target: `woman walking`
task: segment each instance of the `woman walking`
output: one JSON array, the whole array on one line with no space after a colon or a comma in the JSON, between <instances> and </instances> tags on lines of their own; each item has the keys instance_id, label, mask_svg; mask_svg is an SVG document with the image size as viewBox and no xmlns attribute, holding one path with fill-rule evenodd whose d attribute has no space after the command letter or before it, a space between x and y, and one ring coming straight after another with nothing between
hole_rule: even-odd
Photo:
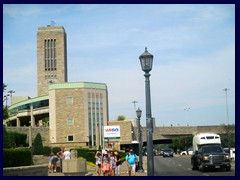
<instances>
[{"instance_id":1,"label":"woman walking","mask_svg":"<svg viewBox=\"0 0 240 180\"><path fill-rule=\"evenodd\" d=\"M98 176L102 175L101 174L101 157L102 157L100 152L98 151L97 150L95 157L96 159L97 171Z\"/></svg>"},{"instance_id":2,"label":"woman walking","mask_svg":"<svg viewBox=\"0 0 240 180\"><path fill-rule=\"evenodd\" d=\"M112 176L112 175L115 176L115 170L116 162L116 158L113 152L111 152L110 155L110 168L109 175Z\"/></svg>"},{"instance_id":3,"label":"woman walking","mask_svg":"<svg viewBox=\"0 0 240 180\"><path fill-rule=\"evenodd\" d=\"M110 159L107 152L105 151L103 154L102 159L101 157L101 162L103 174L104 176L108 176L110 168Z\"/></svg>"},{"instance_id":4,"label":"woman walking","mask_svg":"<svg viewBox=\"0 0 240 180\"><path fill-rule=\"evenodd\" d=\"M116 176L120 176L121 172L121 160L118 152L116 152L118 151L114 152L115 158L116 156L116 161L115 174Z\"/></svg>"}]
</instances>

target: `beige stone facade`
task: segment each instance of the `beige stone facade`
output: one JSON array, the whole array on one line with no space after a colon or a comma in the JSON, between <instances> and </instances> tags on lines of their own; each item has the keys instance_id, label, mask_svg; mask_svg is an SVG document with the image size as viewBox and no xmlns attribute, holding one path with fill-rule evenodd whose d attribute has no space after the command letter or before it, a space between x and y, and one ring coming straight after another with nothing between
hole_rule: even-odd
<instances>
[{"instance_id":1,"label":"beige stone facade","mask_svg":"<svg viewBox=\"0 0 240 180\"><path fill-rule=\"evenodd\" d=\"M97 83L76 82L74 83L56 83L49 86L49 113L50 118L49 129L49 133L50 143L55 146L69 146L71 143L71 147L81 147L86 146L97 147L101 144L102 140L98 140L99 136L98 123L103 125L107 125L108 117L108 113L107 106L108 108L107 95L107 88L105 84Z\"/></svg>"},{"instance_id":2,"label":"beige stone facade","mask_svg":"<svg viewBox=\"0 0 240 180\"><path fill-rule=\"evenodd\" d=\"M67 36L64 27L60 26L48 26L46 27L39 27L37 33L37 62L38 92L38 96L48 95L48 87L49 83L62 82L67 82L67 41Z\"/></svg>"}]
</instances>

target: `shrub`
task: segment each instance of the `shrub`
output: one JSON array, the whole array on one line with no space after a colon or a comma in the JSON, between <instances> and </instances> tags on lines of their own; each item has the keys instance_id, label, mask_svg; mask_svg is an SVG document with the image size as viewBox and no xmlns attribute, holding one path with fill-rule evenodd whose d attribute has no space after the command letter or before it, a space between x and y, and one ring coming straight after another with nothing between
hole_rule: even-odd
<instances>
[{"instance_id":1,"label":"shrub","mask_svg":"<svg viewBox=\"0 0 240 180\"><path fill-rule=\"evenodd\" d=\"M48 156L51 154L51 147L47 146L44 146L43 149L42 154Z\"/></svg>"},{"instance_id":2,"label":"shrub","mask_svg":"<svg viewBox=\"0 0 240 180\"><path fill-rule=\"evenodd\" d=\"M53 152L56 156L56 152L57 153L62 149L59 147L53 147L52 150L52 154Z\"/></svg>"},{"instance_id":3,"label":"shrub","mask_svg":"<svg viewBox=\"0 0 240 180\"><path fill-rule=\"evenodd\" d=\"M32 159L31 150L26 148L18 148L16 149L4 149L3 152L3 158L4 158L3 162L3 166L6 167L26 166L27 166L31 165Z\"/></svg>"},{"instance_id":4,"label":"shrub","mask_svg":"<svg viewBox=\"0 0 240 180\"><path fill-rule=\"evenodd\" d=\"M36 155L42 155L43 149L42 139L40 133L38 133L35 138L34 140L33 149L33 153Z\"/></svg>"},{"instance_id":5,"label":"shrub","mask_svg":"<svg viewBox=\"0 0 240 180\"><path fill-rule=\"evenodd\" d=\"M7 131L6 130L5 126L3 126L3 148L9 148L9 136Z\"/></svg>"}]
</instances>

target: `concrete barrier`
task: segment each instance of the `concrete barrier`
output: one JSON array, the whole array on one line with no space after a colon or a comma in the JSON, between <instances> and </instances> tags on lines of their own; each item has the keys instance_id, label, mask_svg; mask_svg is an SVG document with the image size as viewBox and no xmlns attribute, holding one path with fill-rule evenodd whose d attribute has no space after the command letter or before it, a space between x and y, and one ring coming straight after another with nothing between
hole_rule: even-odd
<instances>
[{"instance_id":1,"label":"concrete barrier","mask_svg":"<svg viewBox=\"0 0 240 180\"><path fill-rule=\"evenodd\" d=\"M37 165L25 166L13 167L3 168L3 176L48 176L48 164L45 164L41 165Z\"/></svg>"},{"instance_id":2,"label":"concrete barrier","mask_svg":"<svg viewBox=\"0 0 240 180\"><path fill-rule=\"evenodd\" d=\"M67 160L63 160L62 168L62 172L63 172L65 176L85 176L87 173L87 166L86 159L71 159Z\"/></svg>"}]
</instances>

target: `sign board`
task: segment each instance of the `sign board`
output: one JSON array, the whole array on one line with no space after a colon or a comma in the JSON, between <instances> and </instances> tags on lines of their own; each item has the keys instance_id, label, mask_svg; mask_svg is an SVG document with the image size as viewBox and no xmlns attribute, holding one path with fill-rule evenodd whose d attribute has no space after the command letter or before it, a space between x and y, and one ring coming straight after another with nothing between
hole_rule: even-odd
<instances>
[{"instance_id":1,"label":"sign board","mask_svg":"<svg viewBox=\"0 0 240 180\"><path fill-rule=\"evenodd\" d=\"M120 126L104 126L104 139L120 139Z\"/></svg>"}]
</instances>

